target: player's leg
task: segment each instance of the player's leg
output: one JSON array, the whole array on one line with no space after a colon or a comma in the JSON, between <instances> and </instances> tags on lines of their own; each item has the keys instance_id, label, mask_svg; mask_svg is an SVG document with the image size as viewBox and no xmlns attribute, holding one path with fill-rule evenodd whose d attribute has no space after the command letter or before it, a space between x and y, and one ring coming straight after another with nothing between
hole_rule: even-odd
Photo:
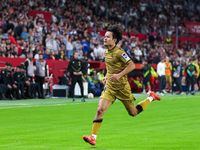
<instances>
[{"instance_id":1,"label":"player's leg","mask_svg":"<svg viewBox=\"0 0 200 150\"><path fill-rule=\"evenodd\" d=\"M93 124L92 131L92 135L90 136L83 136L83 138L84 140L92 145L96 145L96 136L97 138L98 131L101 126L103 120L103 116L108 108L110 107L115 100L116 99L115 94L116 96L116 91L111 90L113 89L107 88L106 85L103 92L102 92L98 106L97 112L94 119Z\"/></svg>"},{"instance_id":2,"label":"player's leg","mask_svg":"<svg viewBox=\"0 0 200 150\"><path fill-rule=\"evenodd\" d=\"M97 112L94 119L93 123L92 134L97 135L98 133L98 131L101 125L103 120L103 116L108 108L112 105L112 102L106 99L102 98L101 98L99 102Z\"/></svg>"},{"instance_id":3,"label":"player's leg","mask_svg":"<svg viewBox=\"0 0 200 150\"><path fill-rule=\"evenodd\" d=\"M93 124L92 131L92 135L90 136L83 136L84 141L87 142L92 145L96 145L96 140L98 133L100 127L101 127L103 119L103 116L108 108L109 108L112 103L112 102L103 98L101 98L99 102L97 112L94 119Z\"/></svg>"},{"instance_id":4,"label":"player's leg","mask_svg":"<svg viewBox=\"0 0 200 150\"><path fill-rule=\"evenodd\" d=\"M139 102L137 106L135 106L134 101L135 100L130 101L124 100L126 101L122 101L124 105L130 116L134 116L133 117L137 115L141 112L143 111L149 106L150 102L154 101L155 100L161 100L161 98L159 96L152 92L150 92L148 97L144 100L140 102Z\"/></svg>"},{"instance_id":5,"label":"player's leg","mask_svg":"<svg viewBox=\"0 0 200 150\"><path fill-rule=\"evenodd\" d=\"M138 104L136 107L134 103L135 99L131 92L131 89L129 84L128 84L123 88L125 89L120 90L117 92L117 96L116 97L121 100L124 105L130 116L135 116L146 109L150 103L151 102L155 100L160 100L161 98L159 96L152 92L150 92L148 97L144 100L138 103Z\"/></svg>"}]
</instances>

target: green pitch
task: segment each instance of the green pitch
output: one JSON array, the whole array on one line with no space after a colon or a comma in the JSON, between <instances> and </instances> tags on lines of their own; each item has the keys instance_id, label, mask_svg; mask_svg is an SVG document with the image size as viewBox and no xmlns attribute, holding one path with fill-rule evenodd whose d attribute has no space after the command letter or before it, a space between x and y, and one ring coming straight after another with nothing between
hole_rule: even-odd
<instances>
[{"instance_id":1,"label":"green pitch","mask_svg":"<svg viewBox=\"0 0 200 150\"><path fill-rule=\"evenodd\" d=\"M187 95L178 96L176 95L165 95L160 102L158 101L152 102L147 109L136 117L129 116L121 102L117 101L110 107L104 116L104 119L97 138L97 145L93 147L83 141L82 136L91 134L92 124L97 108L99 98L90 99L86 99L87 103L80 102L80 99L76 99L76 102L71 102L71 99L49 99L41 100L35 99L29 100L7 101L0 101L0 149L3 150L59 150L86 150L90 149L101 150L123 150L127 149L142 150L185 150L200 149L200 93L196 93L195 96ZM136 103L144 99L148 95L140 94L134 94L137 99Z\"/></svg>"}]
</instances>

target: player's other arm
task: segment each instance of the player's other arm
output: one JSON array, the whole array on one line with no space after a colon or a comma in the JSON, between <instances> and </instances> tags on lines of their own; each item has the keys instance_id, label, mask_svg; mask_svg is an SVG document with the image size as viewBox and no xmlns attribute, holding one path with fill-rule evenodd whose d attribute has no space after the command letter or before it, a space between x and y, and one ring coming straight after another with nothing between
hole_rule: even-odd
<instances>
[{"instance_id":1,"label":"player's other arm","mask_svg":"<svg viewBox=\"0 0 200 150\"><path fill-rule=\"evenodd\" d=\"M119 73L120 77L124 76L124 75L129 73L130 72L135 69L135 65L131 60L130 62L126 68L121 72Z\"/></svg>"},{"instance_id":2,"label":"player's other arm","mask_svg":"<svg viewBox=\"0 0 200 150\"><path fill-rule=\"evenodd\" d=\"M111 81L115 81L122 77L124 75L129 73L130 72L135 69L135 65L131 60L128 65L124 70L117 74L113 74L109 79Z\"/></svg>"},{"instance_id":3,"label":"player's other arm","mask_svg":"<svg viewBox=\"0 0 200 150\"><path fill-rule=\"evenodd\" d=\"M105 76L102 80L102 83L105 85L107 77L107 72Z\"/></svg>"}]
</instances>

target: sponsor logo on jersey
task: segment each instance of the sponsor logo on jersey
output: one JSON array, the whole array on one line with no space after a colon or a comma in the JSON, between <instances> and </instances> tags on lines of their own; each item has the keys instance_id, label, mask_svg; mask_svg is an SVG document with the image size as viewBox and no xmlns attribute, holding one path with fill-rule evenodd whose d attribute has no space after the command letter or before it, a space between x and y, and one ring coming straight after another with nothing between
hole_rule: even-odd
<instances>
[{"instance_id":1,"label":"sponsor logo on jersey","mask_svg":"<svg viewBox=\"0 0 200 150\"><path fill-rule=\"evenodd\" d=\"M122 56L126 61L129 61L130 60L129 56L125 53L123 53Z\"/></svg>"}]
</instances>

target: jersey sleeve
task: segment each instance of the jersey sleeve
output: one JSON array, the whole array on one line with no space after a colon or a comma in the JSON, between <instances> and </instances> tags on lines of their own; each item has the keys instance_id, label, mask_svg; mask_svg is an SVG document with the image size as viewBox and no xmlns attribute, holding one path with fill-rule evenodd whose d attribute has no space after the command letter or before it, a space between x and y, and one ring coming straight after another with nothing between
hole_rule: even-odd
<instances>
[{"instance_id":1,"label":"jersey sleeve","mask_svg":"<svg viewBox=\"0 0 200 150\"><path fill-rule=\"evenodd\" d=\"M127 64L131 62L131 59L130 58L125 51L119 50L117 53L119 60L123 62L125 64Z\"/></svg>"}]
</instances>

